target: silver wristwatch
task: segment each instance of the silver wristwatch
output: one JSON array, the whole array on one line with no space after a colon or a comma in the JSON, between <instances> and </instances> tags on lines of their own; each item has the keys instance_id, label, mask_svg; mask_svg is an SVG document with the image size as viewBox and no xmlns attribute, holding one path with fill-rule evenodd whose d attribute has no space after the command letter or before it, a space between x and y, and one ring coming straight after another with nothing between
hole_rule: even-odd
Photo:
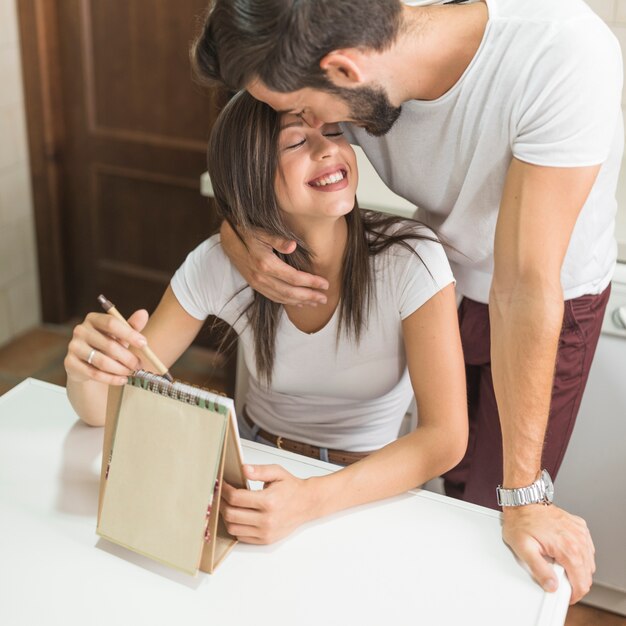
<instances>
[{"instance_id":1,"label":"silver wristwatch","mask_svg":"<svg viewBox=\"0 0 626 626\"><path fill-rule=\"evenodd\" d=\"M546 469L542 470L538 479L529 486L509 489L498 486L496 490L498 506L520 506L538 503L548 505L553 502L554 492L554 488L552 480Z\"/></svg>"}]
</instances>

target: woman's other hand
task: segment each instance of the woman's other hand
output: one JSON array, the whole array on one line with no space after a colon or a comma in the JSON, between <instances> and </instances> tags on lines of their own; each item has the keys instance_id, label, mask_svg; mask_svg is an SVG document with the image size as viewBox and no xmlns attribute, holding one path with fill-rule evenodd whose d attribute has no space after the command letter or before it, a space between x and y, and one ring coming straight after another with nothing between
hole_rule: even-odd
<instances>
[{"instance_id":1,"label":"woman's other hand","mask_svg":"<svg viewBox=\"0 0 626 626\"><path fill-rule=\"evenodd\" d=\"M246 238L246 245L244 245L228 223L223 222L220 233L222 246L229 258L250 286L274 302L290 305L313 305L326 303L326 295L321 290L328 290L328 283L324 278L294 269L282 261L274 254L274 250L286 254L293 252L296 246L295 242L272 236L259 230L255 230L253 235Z\"/></svg>"},{"instance_id":2,"label":"woman's other hand","mask_svg":"<svg viewBox=\"0 0 626 626\"><path fill-rule=\"evenodd\" d=\"M146 345L146 340L140 333L148 321L148 313L144 310L138 310L127 320L133 328L128 328L124 323L110 315L103 313L89 313L83 322L75 327L64 362L68 380L79 383L93 381L110 385L122 385L127 382L127 378L132 372L141 367L141 361L128 347L140 348Z\"/></svg>"}]
</instances>

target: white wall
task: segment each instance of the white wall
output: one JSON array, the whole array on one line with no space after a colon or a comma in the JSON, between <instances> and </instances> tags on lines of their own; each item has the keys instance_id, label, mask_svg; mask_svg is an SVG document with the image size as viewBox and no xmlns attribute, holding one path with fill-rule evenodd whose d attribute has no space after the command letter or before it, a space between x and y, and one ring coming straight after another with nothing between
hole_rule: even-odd
<instances>
[{"instance_id":1,"label":"white wall","mask_svg":"<svg viewBox=\"0 0 626 626\"><path fill-rule=\"evenodd\" d=\"M0 0L0 345L26 330L40 323L41 318L40 309L39 290L29 165L16 8L16 0Z\"/></svg>"},{"instance_id":2,"label":"white wall","mask_svg":"<svg viewBox=\"0 0 626 626\"><path fill-rule=\"evenodd\" d=\"M589 6L609 25L619 40L626 69L626 0L586 0ZM621 261L626 262L626 158L622 164L622 169L617 191L618 209L616 232L619 249L619 257ZM626 120L626 79L622 97L622 110Z\"/></svg>"}]
</instances>

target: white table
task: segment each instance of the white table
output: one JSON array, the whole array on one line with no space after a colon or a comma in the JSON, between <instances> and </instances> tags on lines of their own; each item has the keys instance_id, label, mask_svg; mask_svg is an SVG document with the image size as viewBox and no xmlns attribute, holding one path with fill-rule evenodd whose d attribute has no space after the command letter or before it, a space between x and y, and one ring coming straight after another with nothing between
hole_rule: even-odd
<instances>
[{"instance_id":1,"label":"white table","mask_svg":"<svg viewBox=\"0 0 626 626\"><path fill-rule=\"evenodd\" d=\"M239 544L213 575L186 576L96 537L95 528L102 430L79 424L61 387L29 379L0 398L0 625L9 626L52 624L91 626L202 624L222 626L252 624L279 626L334 625L514 626L563 625L571 588L559 566L560 591L546 595L531 579L501 540L499 513L418 490L386 501L354 509L307 525L276 545L262 547ZM244 457L251 463L279 463L298 476L320 475L337 469L331 465L252 443L244 443Z\"/></svg>"}]
</instances>

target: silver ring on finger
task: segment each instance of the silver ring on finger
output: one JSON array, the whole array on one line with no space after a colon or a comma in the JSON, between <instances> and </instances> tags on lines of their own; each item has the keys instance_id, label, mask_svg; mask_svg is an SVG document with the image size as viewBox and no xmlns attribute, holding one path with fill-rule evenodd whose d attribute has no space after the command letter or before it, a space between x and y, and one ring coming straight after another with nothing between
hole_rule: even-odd
<instances>
[{"instance_id":1,"label":"silver ring on finger","mask_svg":"<svg viewBox=\"0 0 626 626\"><path fill-rule=\"evenodd\" d=\"M96 355L96 350L94 349L92 349L86 361L89 365L92 365L92 363L95 353Z\"/></svg>"}]
</instances>

